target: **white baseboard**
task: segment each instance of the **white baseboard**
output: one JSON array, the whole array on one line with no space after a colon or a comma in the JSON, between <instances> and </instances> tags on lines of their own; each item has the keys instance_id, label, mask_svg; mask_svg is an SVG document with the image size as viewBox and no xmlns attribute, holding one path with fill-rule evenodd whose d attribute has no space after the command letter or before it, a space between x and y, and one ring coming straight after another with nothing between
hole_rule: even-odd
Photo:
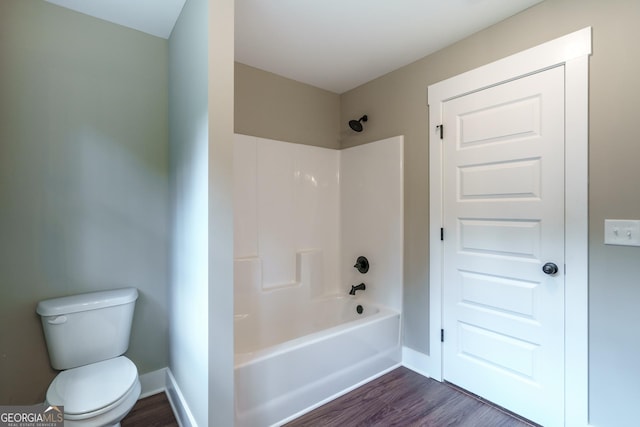
<instances>
[{"instance_id":1,"label":"white baseboard","mask_svg":"<svg viewBox=\"0 0 640 427\"><path fill-rule=\"evenodd\" d=\"M167 376L168 368L161 368L161 369L140 375L139 378L141 385L141 394L139 399L145 398L162 392L166 392L167 388Z\"/></svg>"},{"instance_id":2,"label":"white baseboard","mask_svg":"<svg viewBox=\"0 0 640 427\"><path fill-rule=\"evenodd\" d=\"M166 367L147 373L140 375L139 378L141 385L141 394L139 400L162 392L166 393L174 414L180 427L197 427L197 424L188 406L186 401L169 368Z\"/></svg>"},{"instance_id":3,"label":"white baseboard","mask_svg":"<svg viewBox=\"0 0 640 427\"><path fill-rule=\"evenodd\" d=\"M167 368L166 373L167 395L172 408L180 427L197 427L197 424L193 415L174 377L169 369Z\"/></svg>"},{"instance_id":4,"label":"white baseboard","mask_svg":"<svg viewBox=\"0 0 640 427\"><path fill-rule=\"evenodd\" d=\"M407 347L402 346L402 365L407 368L417 373L429 378L432 376L429 373L430 360L429 356Z\"/></svg>"}]
</instances>

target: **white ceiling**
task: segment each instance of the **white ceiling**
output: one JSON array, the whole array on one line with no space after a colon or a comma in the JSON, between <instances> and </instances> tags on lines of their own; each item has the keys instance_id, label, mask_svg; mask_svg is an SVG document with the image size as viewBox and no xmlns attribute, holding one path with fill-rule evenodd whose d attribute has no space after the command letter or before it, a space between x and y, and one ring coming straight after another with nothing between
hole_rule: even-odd
<instances>
[{"instance_id":1,"label":"white ceiling","mask_svg":"<svg viewBox=\"0 0 640 427\"><path fill-rule=\"evenodd\" d=\"M45 0L51 3L114 23L141 31L159 37L168 39L186 0Z\"/></svg>"},{"instance_id":2,"label":"white ceiling","mask_svg":"<svg viewBox=\"0 0 640 427\"><path fill-rule=\"evenodd\" d=\"M235 0L235 56L237 61L267 71L337 93L342 93L430 54L542 1L538 0ZM161 37L168 38L185 0L46 0L52 3Z\"/></svg>"}]
</instances>

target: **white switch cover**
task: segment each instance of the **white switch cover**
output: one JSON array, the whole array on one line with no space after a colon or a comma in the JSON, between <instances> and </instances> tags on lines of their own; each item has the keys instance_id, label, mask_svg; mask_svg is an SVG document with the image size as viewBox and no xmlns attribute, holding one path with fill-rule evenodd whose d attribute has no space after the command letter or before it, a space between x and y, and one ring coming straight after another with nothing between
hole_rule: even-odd
<instances>
[{"instance_id":1,"label":"white switch cover","mask_svg":"<svg viewBox=\"0 0 640 427\"><path fill-rule=\"evenodd\" d=\"M605 219L605 236L604 243L611 245L640 246L640 220L617 220Z\"/></svg>"}]
</instances>

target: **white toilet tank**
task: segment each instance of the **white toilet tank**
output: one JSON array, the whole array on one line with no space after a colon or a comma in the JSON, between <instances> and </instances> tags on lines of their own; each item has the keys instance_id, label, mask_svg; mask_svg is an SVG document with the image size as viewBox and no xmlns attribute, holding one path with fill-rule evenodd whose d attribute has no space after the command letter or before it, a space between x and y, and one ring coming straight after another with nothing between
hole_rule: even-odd
<instances>
[{"instance_id":1,"label":"white toilet tank","mask_svg":"<svg viewBox=\"0 0 640 427\"><path fill-rule=\"evenodd\" d=\"M41 317L46 342L52 367L58 371L77 367L116 357L125 353L128 347L135 302L138 296L137 289L132 288L87 293L42 301L37 306L36 311Z\"/></svg>"}]
</instances>

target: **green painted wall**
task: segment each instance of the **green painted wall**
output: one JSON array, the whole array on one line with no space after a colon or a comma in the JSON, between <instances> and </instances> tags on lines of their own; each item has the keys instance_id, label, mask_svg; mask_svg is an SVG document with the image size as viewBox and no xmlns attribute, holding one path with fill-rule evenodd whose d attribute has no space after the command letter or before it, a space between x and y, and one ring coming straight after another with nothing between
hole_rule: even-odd
<instances>
[{"instance_id":1,"label":"green painted wall","mask_svg":"<svg viewBox=\"0 0 640 427\"><path fill-rule=\"evenodd\" d=\"M64 9L39 0L1 0L0 5L0 404L29 404L41 401L55 372L50 368L39 320L34 311L38 300L88 291L133 286L140 290L128 355L142 373L168 366L168 148L167 41Z\"/></svg>"}]
</instances>

